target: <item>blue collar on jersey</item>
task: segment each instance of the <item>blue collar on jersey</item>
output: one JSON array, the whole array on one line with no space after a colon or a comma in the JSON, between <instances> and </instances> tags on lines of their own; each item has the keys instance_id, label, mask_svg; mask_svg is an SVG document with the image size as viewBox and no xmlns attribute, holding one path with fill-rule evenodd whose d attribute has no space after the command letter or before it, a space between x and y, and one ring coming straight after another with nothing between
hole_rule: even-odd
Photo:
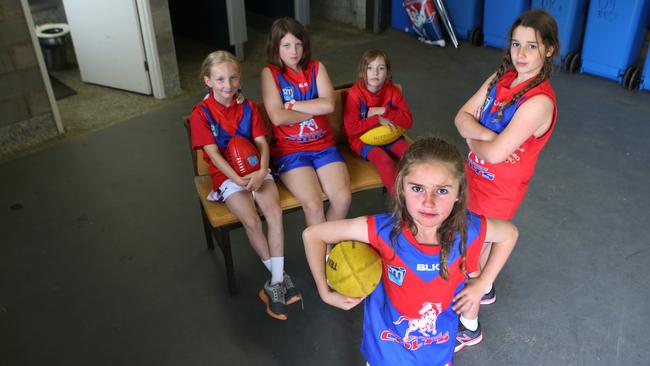
<instances>
[{"instance_id":1,"label":"blue collar on jersey","mask_svg":"<svg viewBox=\"0 0 650 366\"><path fill-rule=\"evenodd\" d=\"M318 98L318 92L316 84L316 68L312 66L310 74L310 81L309 79L310 86L308 90L303 93L297 85L288 80L280 73L277 74L280 90L281 97L285 103L291 100L301 101L302 100L309 100Z\"/></svg>"},{"instance_id":2,"label":"blue collar on jersey","mask_svg":"<svg viewBox=\"0 0 650 366\"><path fill-rule=\"evenodd\" d=\"M506 128L513 117L520 104L526 99L525 95L523 96L514 103L503 109L501 118L499 118L498 108L496 112L491 111L496 100L497 86L495 85L490 92L484 104L482 113L480 117L480 122L482 125L496 133L501 133Z\"/></svg>"},{"instance_id":3,"label":"blue collar on jersey","mask_svg":"<svg viewBox=\"0 0 650 366\"><path fill-rule=\"evenodd\" d=\"M205 116L209 123L212 134L213 135L218 146L222 149L226 149L228 143L232 137L211 114L207 106L201 105ZM252 139L252 118L251 120L252 111L248 102L245 102L243 108L243 112L238 124L235 134L236 135L242 136L250 140Z\"/></svg>"}]
</instances>

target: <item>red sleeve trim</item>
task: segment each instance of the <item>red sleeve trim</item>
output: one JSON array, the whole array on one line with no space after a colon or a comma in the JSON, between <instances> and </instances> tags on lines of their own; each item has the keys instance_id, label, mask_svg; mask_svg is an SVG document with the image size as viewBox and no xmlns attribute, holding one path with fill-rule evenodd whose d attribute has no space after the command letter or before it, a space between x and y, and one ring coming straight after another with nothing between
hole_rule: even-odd
<instances>
[{"instance_id":1,"label":"red sleeve trim","mask_svg":"<svg viewBox=\"0 0 650 366\"><path fill-rule=\"evenodd\" d=\"M367 218L368 228L368 232L369 244L373 247L379 251L380 247L376 225L375 217L371 215L368 215Z\"/></svg>"},{"instance_id":2,"label":"red sleeve trim","mask_svg":"<svg viewBox=\"0 0 650 366\"><path fill-rule=\"evenodd\" d=\"M475 238L472 244L469 248L466 259L467 269L468 273L474 272L478 270L480 257L481 252L484 245L487 231L487 220L485 216L481 215L480 218L480 231L479 235Z\"/></svg>"}]
</instances>

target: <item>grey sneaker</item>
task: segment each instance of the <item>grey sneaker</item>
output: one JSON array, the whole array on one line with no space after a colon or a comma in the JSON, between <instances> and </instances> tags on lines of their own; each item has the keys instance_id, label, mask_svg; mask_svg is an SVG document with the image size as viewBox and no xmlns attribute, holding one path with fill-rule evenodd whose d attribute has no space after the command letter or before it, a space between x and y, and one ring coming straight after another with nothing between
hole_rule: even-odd
<instances>
[{"instance_id":1,"label":"grey sneaker","mask_svg":"<svg viewBox=\"0 0 650 366\"><path fill-rule=\"evenodd\" d=\"M278 283L274 285L271 285L270 280L267 280L263 288L259 292L259 297L265 304L267 313L272 317L281 320L287 320L287 311L285 301L285 291L282 283Z\"/></svg>"},{"instance_id":2,"label":"grey sneaker","mask_svg":"<svg viewBox=\"0 0 650 366\"><path fill-rule=\"evenodd\" d=\"M480 302L481 305L491 304L495 302L496 300L496 296L495 287L493 283L491 290L488 293L484 294Z\"/></svg>"},{"instance_id":3,"label":"grey sneaker","mask_svg":"<svg viewBox=\"0 0 650 366\"><path fill-rule=\"evenodd\" d=\"M284 288L285 292L285 304L289 305L301 300L302 299L300 290L296 288L290 276L285 272L283 278L282 284Z\"/></svg>"},{"instance_id":4,"label":"grey sneaker","mask_svg":"<svg viewBox=\"0 0 650 366\"><path fill-rule=\"evenodd\" d=\"M475 331L471 331L466 328L459 319L458 332L456 338L455 347L454 352L457 352L467 346L472 346L477 344L481 342L482 338L482 333L481 328L479 323L478 327Z\"/></svg>"}]
</instances>

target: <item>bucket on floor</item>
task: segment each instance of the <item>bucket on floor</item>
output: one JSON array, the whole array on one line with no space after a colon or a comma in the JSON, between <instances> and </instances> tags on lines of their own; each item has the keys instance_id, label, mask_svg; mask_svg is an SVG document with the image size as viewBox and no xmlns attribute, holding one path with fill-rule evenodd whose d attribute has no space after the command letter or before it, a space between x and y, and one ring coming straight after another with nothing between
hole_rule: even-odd
<instances>
[{"instance_id":1,"label":"bucket on floor","mask_svg":"<svg viewBox=\"0 0 650 366\"><path fill-rule=\"evenodd\" d=\"M483 0L452 0L445 3L454 31L458 37L471 41L472 44L476 46L482 45L483 41L483 32L482 28L483 12Z\"/></svg>"},{"instance_id":2,"label":"bucket on floor","mask_svg":"<svg viewBox=\"0 0 650 366\"><path fill-rule=\"evenodd\" d=\"M530 8L530 0L485 0L483 16L483 35L485 47L486 46L504 49L508 47L509 29L518 16Z\"/></svg>"},{"instance_id":3,"label":"bucket on floor","mask_svg":"<svg viewBox=\"0 0 650 366\"><path fill-rule=\"evenodd\" d=\"M620 1L612 0L608 1L591 1L588 12L582 54L582 63L581 72L616 80L627 88L632 87L640 73L636 64L639 58L645 35L649 23L650 1L644 0L632 0Z\"/></svg>"},{"instance_id":4,"label":"bucket on floor","mask_svg":"<svg viewBox=\"0 0 650 366\"><path fill-rule=\"evenodd\" d=\"M39 41L46 66L48 70L60 70L65 68L67 63L66 56L66 44L70 31L68 24L62 23L49 23L36 26L35 31Z\"/></svg>"},{"instance_id":5,"label":"bucket on floor","mask_svg":"<svg viewBox=\"0 0 650 366\"><path fill-rule=\"evenodd\" d=\"M580 50L587 14L588 4L588 0L531 0L531 8L541 8L545 10L554 17L557 23L558 27L560 46L560 53L556 56L554 60L557 65L561 65L564 70L570 72L577 72L580 66Z\"/></svg>"}]
</instances>

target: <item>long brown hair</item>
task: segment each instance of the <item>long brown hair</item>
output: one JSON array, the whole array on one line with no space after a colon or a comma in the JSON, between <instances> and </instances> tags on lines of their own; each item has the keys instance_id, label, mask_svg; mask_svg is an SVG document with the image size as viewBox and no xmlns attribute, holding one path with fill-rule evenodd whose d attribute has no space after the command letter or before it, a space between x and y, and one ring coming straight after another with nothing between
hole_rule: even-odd
<instances>
[{"instance_id":1,"label":"long brown hair","mask_svg":"<svg viewBox=\"0 0 650 366\"><path fill-rule=\"evenodd\" d=\"M267 63L274 65L281 69L283 73L285 70L285 66L280 57L279 50L281 39L290 33L301 41L303 50L302 56L298 64L303 71L307 66L311 58L310 38L306 29L301 23L294 19L289 17L285 17L274 20L268 35L266 45Z\"/></svg>"},{"instance_id":2,"label":"long brown hair","mask_svg":"<svg viewBox=\"0 0 650 366\"><path fill-rule=\"evenodd\" d=\"M502 111L513 104L527 92L544 81L549 78L553 70L552 58L559 53L560 47L558 36L558 28L555 19L545 11L541 9L534 9L525 12L516 19L510 29L508 47L503 58L502 63L498 69L496 75L491 81L489 85L486 97L488 97L492 89L505 73L514 68L511 57L510 51L514 30L520 26L531 28L535 30L536 37L540 38L546 50L552 49L552 54L549 56L542 54L544 61L541 71L532 82L519 92L514 95L511 100L501 105L498 112L499 118L502 118Z\"/></svg>"},{"instance_id":3,"label":"long brown hair","mask_svg":"<svg viewBox=\"0 0 650 366\"><path fill-rule=\"evenodd\" d=\"M377 49L370 49L365 51L361 57L358 67L358 80L364 80L365 85L367 86L368 80L367 76L368 74L367 69L369 64L379 57L383 58L385 64L387 73L386 80L392 80L391 65L387 55L383 50Z\"/></svg>"},{"instance_id":4,"label":"long brown hair","mask_svg":"<svg viewBox=\"0 0 650 366\"><path fill-rule=\"evenodd\" d=\"M394 225L390 234L390 244L394 248L397 244L397 239L405 222L408 225L414 236L418 234L417 227L407 208L404 193L404 179L411 171L413 167L420 164L435 163L441 163L448 167L449 171L459 183L458 199L455 203L451 213L443 222L437 230L440 248L440 276L447 281L449 275L448 268L448 258L455 238L460 238L459 250L461 254L461 270L466 274L465 267L467 231L466 223L467 207L467 183L464 171L464 161L458 149L453 145L438 137L425 137L414 142L408 149L399 163L395 187L396 196L393 202L392 216Z\"/></svg>"}]
</instances>

